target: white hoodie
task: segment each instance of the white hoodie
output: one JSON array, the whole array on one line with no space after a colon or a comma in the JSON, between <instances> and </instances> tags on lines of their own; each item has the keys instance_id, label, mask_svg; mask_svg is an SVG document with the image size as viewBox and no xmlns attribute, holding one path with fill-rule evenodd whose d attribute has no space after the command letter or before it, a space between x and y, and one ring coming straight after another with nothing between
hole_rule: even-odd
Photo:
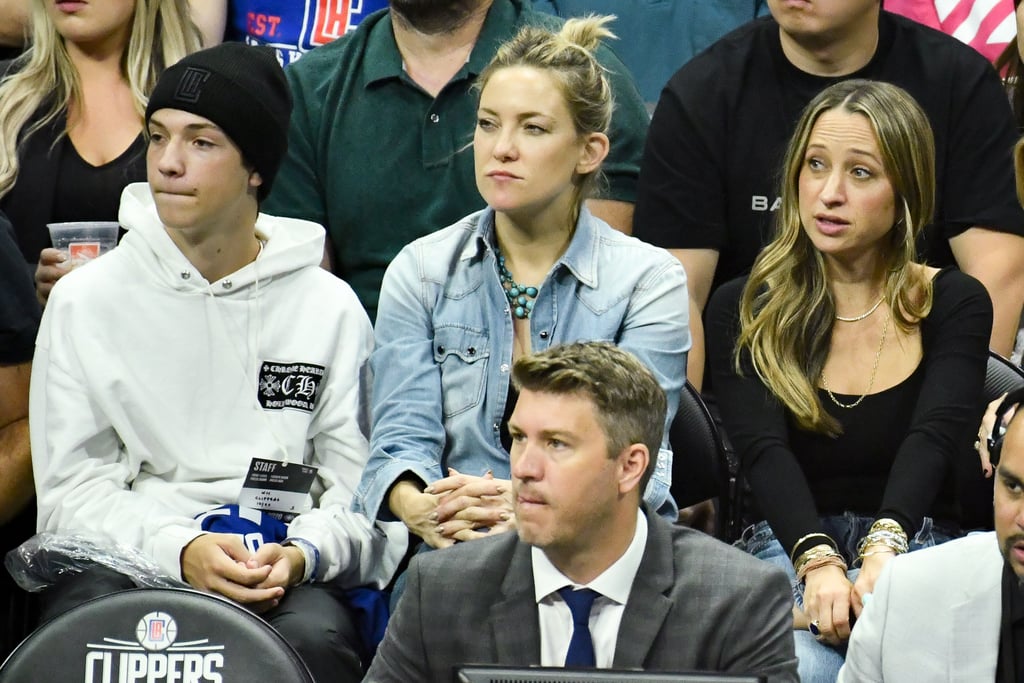
<instances>
[{"instance_id":1,"label":"white hoodie","mask_svg":"<svg viewBox=\"0 0 1024 683\"><path fill-rule=\"evenodd\" d=\"M266 243L258 259L219 281L208 283L173 243L159 220L148 184L136 182L123 191L118 220L129 231L116 250L65 275L52 290L38 336L30 392L30 426L40 531L69 532L76 530L97 531L147 552L169 575L180 578L180 551L201 532L195 515L236 500L253 457L319 466L310 509L291 522L288 535L310 541L320 552L318 580L340 579L345 586L387 583L404 551L404 529L385 529L348 509L367 458L368 357L373 341L370 322L350 286L318 267L323 252L324 230L314 223L259 214L255 232ZM307 399L316 384L314 407L302 402L280 405L303 382Z\"/></svg>"}]
</instances>

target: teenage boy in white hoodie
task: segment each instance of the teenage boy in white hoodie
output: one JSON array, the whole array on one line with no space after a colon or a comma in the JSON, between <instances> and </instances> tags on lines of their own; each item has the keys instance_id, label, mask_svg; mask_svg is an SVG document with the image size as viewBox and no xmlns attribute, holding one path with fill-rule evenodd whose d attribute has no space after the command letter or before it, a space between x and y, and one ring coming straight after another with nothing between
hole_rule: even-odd
<instances>
[{"instance_id":1,"label":"teenage boy in white hoodie","mask_svg":"<svg viewBox=\"0 0 1024 683\"><path fill-rule=\"evenodd\" d=\"M339 598L341 587L386 584L402 553L402 543L388 543L387 532L348 508L367 456L366 361L373 342L368 318L349 286L320 268L325 232L319 224L258 214L286 148L291 99L283 72L271 52L231 42L191 55L163 73L146 109L148 182L128 186L122 197L119 222L129 231L116 250L64 276L51 294L40 329L31 380L30 421L40 532L90 532L143 550L168 574L196 588L222 594L262 614L298 649L318 681L359 681L362 675L351 612ZM98 565L41 593L45 618L92 597L133 586L128 578ZM277 495L262 495L268 470L291 473ZM262 513L300 512L287 526ZM262 545L242 542L245 533L261 534ZM281 462L316 467L315 475L301 467L282 467Z\"/></svg>"}]
</instances>

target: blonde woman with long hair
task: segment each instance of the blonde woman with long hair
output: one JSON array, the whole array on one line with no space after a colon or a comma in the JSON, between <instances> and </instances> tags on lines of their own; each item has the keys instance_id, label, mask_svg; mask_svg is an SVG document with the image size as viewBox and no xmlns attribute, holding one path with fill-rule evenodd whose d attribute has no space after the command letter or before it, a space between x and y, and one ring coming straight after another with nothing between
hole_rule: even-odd
<instances>
[{"instance_id":1,"label":"blonde woman with long hair","mask_svg":"<svg viewBox=\"0 0 1024 683\"><path fill-rule=\"evenodd\" d=\"M7 65L0 86L0 208L9 216L15 228L22 253L29 264L41 263L35 280L43 298L63 271L56 250L42 251L50 246L46 223L75 220L116 220L121 190L128 183L145 179L143 117L148 95L163 69L201 47L200 33L190 18L188 0L93 0L64 4L51 0L32 0L30 45L24 54Z\"/></svg>"},{"instance_id":2,"label":"blonde woman with long hair","mask_svg":"<svg viewBox=\"0 0 1024 683\"><path fill-rule=\"evenodd\" d=\"M488 207L405 247L386 270L375 329L371 455L356 494L355 508L373 519L400 520L429 547L444 547L516 528L509 481L511 437L505 426L517 398L508 371L515 358L556 344L581 340L607 340L629 350L650 367L670 398L666 422L675 414L689 343L685 279L681 265L666 252L618 232L590 213L583 201L591 194L608 150L613 101L609 80L594 54L602 38L610 37L607 17L568 20L559 32L528 26L503 46L478 78L479 102L473 145L477 186ZM650 507L675 516L675 507L669 492L670 452L663 448L645 496Z\"/></svg>"},{"instance_id":3,"label":"blonde woman with long hair","mask_svg":"<svg viewBox=\"0 0 1024 683\"><path fill-rule=\"evenodd\" d=\"M749 552L786 568L794 584L796 643L802 681L835 680L852 626L885 563L899 553L940 542L959 534L955 481L957 462L969 457L979 415L993 308L982 284L951 268L940 271L915 261L917 238L932 216L935 188L933 139L926 115L903 89L884 83L852 79L826 88L805 108L785 158L776 236L759 256L749 277L726 284L715 294L709 309L709 355L725 427L737 451L762 521L745 530L741 543Z\"/></svg>"}]
</instances>

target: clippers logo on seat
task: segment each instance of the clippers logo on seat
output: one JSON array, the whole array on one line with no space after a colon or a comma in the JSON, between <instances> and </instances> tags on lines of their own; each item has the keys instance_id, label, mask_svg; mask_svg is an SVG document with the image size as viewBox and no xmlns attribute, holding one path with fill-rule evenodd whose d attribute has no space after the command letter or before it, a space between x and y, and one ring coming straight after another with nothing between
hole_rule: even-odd
<instances>
[{"instance_id":1,"label":"clippers logo on seat","mask_svg":"<svg viewBox=\"0 0 1024 683\"><path fill-rule=\"evenodd\" d=\"M85 664L84 683L132 683L137 682L224 683L220 671L224 666L223 645L211 645L208 638L183 642L178 640L178 627L173 617L168 612L149 612L141 618L136 628L136 642L106 637L102 643L88 643Z\"/></svg>"},{"instance_id":2,"label":"clippers logo on seat","mask_svg":"<svg viewBox=\"0 0 1024 683\"><path fill-rule=\"evenodd\" d=\"M136 635L141 645L146 649L152 651L164 650L174 642L177 632L177 624L169 614L162 612L154 612L144 616L137 626Z\"/></svg>"},{"instance_id":3,"label":"clippers logo on seat","mask_svg":"<svg viewBox=\"0 0 1024 683\"><path fill-rule=\"evenodd\" d=\"M324 366L305 363L285 363L274 361L264 361L261 366L259 378L258 399L261 406L267 410L295 409L311 413L314 409L326 371Z\"/></svg>"}]
</instances>

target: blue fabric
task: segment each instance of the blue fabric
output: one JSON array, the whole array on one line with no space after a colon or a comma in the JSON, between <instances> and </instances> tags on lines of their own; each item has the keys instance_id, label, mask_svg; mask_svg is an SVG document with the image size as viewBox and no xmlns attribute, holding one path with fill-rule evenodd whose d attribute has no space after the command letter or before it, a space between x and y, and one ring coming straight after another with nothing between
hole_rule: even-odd
<instances>
[{"instance_id":1,"label":"blue fabric","mask_svg":"<svg viewBox=\"0 0 1024 683\"><path fill-rule=\"evenodd\" d=\"M617 15L612 27L619 39L608 43L631 72L645 102L652 104L658 101L661 90L674 72L694 56L736 27L768 12L767 2L763 0L532 0L536 9L566 18L592 13Z\"/></svg>"},{"instance_id":2,"label":"blue fabric","mask_svg":"<svg viewBox=\"0 0 1024 683\"><path fill-rule=\"evenodd\" d=\"M794 643L797 657L800 680L804 683L834 683L845 659L847 643L834 647L816 640L808 631L794 629ZM761 521L747 528L735 546L784 570L790 580L796 605L803 609L803 585L797 583L795 570L785 550L766 521ZM857 546L873 524L875 518L848 512L841 515L821 517L823 531L834 539L848 564L852 565L857 556ZM930 517L925 517L919 530L909 544L910 552L946 542L961 535L958 530L938 528ZM860 570L852 567L847 574L849 581L855 582Z\"/></svg>"},{"instance_id":3,"label":"blue fabric","mask_svg":"<svg viewBox=\"0 0 1024 683\"><path fill-rule=\"evenodd\" d=\"M256 552L260 546L269 543L279 543L287 538L287 524L276 518L259 510L233 504L229 504L203 513L196 517L204 531L216 533L228 533L240 536L248 549L252 552Z\"/></svg>"},{"instance_id":4,"label":"blue fabric","mask_svg":"<svg viewBox=\"0 0 1024 683\"><path fill-rule=\"evenodd\" d=\"M568 667L577 666L594 667L596 663L593 641L589 627L589 617L594 602L599 594L593 590L586 587L575 591L571 585L558 590L558 592L569 608L572 615L573 629L564 665Z\"/></svg>"},{"instance_id":5,"label":"blue fabric","mask_svg":"<svg viewBox=\"0 0 1024 683\"><path fill-rule=\"evenodd\" d=\"M376 347L370 359L373 374L371 452L352 506L372 519L394 520L384 498L397 478L409 472L429 484L447 475L447 467L468 475L483 476L489 469L496 478L510 478L509 456L500 443L500 428L508 399L514 328L494 255L494 211L487 209L410 244L391 263L384 278L375 332ZM540 287L531 316L530 345L535 352L560 343L588 340L609 340L637 356L654 374L668 398L665 439L644 499L651 508L674 519L676 507L670 496L671 453L668 449L668 424L676 410L685 375L686 353L690 345L685 274L678 261L666 252L615 231L583 209L570 244Z\"/></svg>"},{"instance_id":6,"label":"blue fabric","mask_svg":"<svg viewBox=\"0 0 1024 683\"><path fill-rule=\"evenodd\" d=\"M362 647L360 654L364 667L368 667L384 635L390 617L389 602L389 597L386 591L365 587L360 587L346 590L343 595L344 601L352 612L360 636Z\"/></svg>"},{"instance_id":7,"label":"blue fabric","mask_svg":"<svg viewBox=\"0 0 1024 683\"><path fill-rule=\"evenodd\" d=\"M226 35L227 39L241 41L255 45L264 45L274 47L283 66L298 60L305 52L334 40L355 28L361 20L373 12L387 7L387 0L290 0L286 3L279 0L232 0L229 4Z\"/></svg>"}]
</instances>

